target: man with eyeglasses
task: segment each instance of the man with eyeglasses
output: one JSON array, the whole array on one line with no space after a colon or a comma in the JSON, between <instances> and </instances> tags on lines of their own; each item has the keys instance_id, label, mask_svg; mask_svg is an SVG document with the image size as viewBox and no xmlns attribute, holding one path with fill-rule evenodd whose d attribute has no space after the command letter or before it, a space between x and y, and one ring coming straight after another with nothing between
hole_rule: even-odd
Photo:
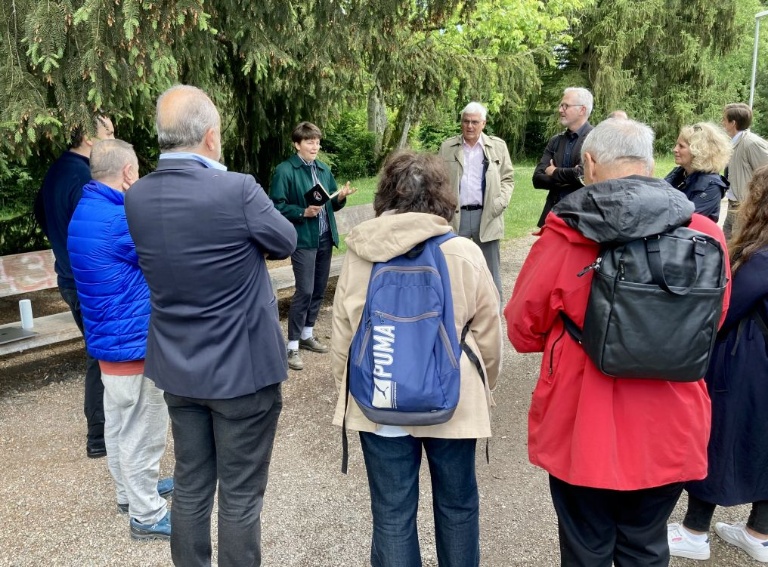
<instances>
[{"instance_id":1,"label":"man with eyeglasses","mask_svg":"<svg viewBox=\"0 0 768 567\"><path fill-rule=\"evenodd\" d=\"M457 195L460 207L453 219L454 230L459 234L474 241L481 249L500 296L502 292L500 269L500 240L504 235L504 212L509 203L514 188L513 167L506 143L500 138L483 134L487 112L486 108L478 102L470 102L461 112L461 135L453 136L442 143L439 154L446 163L452 186Z\"/></svg>"},{"instance_id":2,"label":"man with eyeglasses","mask_svg":"<svg viewBox=\"0 0 768 567\"><path fill-rule=\"evenodd\" d=\"M532 180L534 188L549 190L546 202L537 226L542 228L547 215L554 205L567 195L583 186L582 180L583 170L580 157L581 147L586 136L594 127L588 122L593 106L593 96L588 89L576 87L569 87L564 90L563 97L559 106L559 123L566 127L565 131L554 136L548 142L542 157L534 172Z\"/></svg>"}]
</instances>

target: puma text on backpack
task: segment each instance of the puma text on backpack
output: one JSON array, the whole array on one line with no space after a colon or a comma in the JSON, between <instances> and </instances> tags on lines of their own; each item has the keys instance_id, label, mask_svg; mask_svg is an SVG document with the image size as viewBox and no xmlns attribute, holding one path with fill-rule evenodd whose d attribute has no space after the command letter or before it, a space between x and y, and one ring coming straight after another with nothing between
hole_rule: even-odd
<instances>
[{"instance_id":1,"label":"puma text on backpack","mask_svg":"<svg viewBox=\"0 0 768 567\"><path fill-rule=\"evenodd\" d=\"M361 322L352 340L348 362L348 389L364 414L372 422L384 425L430 425L443 423L451 418L459 401L461 344L457 337L448 269L439 245L456 235L449 233L428 240L407 253L373 266Z\"/></svg>"},{"instance_id":2,"label":"puma text on backpack","mask_svg":"<svg viewBox=\"0 0 768 567\"><path fill-rule=\"evenodd\" d=\"M685 227L678 227L665 233L602 248L596 261L578 275L583 275L591 269L595 270L582 331L562 312L566 330L579 342L601 372L617 378L645 378L684 382L698 380L705 375L718 329L726 283L724 253L718 241L707 234Z\"/></svg>"}]
</instances>

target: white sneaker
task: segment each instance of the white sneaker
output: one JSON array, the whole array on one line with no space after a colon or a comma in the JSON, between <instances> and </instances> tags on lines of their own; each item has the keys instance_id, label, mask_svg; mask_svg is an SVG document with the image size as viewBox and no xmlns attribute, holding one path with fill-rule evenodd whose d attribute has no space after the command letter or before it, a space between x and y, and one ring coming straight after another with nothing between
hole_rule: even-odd
<instances>
[{"instance_id":1,"label":"white sneaker","mask_svg":"<svg viewBox=\"0 0 768 567\"><path fill-rule=\"evenodd\" d=\"M760 562L768 563L768 541L758 542L746 531L744 523L734 524L730 524L719 522L715 526L716 533L725 541L744 550L753 558Z\"/></svg>"},{"instance_id":2,"label":"white sneaker","mask_svg":"<svg viewBox=\"0 0 768 567\"><path fill-rule=\"evenodd\" d=\"M709 538L700 542L693 539L680 523L676 523L668 524L668 543L671 555L674 556L699 560L706 560L710 558L710 549Z\"/></svg>"}]
</instances>

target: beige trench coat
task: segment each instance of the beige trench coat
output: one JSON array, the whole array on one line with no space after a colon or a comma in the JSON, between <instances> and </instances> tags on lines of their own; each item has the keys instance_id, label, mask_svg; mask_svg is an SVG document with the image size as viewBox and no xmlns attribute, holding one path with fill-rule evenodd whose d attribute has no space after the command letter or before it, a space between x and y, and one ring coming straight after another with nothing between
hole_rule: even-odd
<instances>
[{"instance_id":1,"label":"beige trench coat","mask_svg":"<svg viewBox=\"0 0 768 567\"><path fill-rule=\"evenodd\" d=\"M481 138L478 143L482 143L485 158L488 162L488 167L485 178L486 183L479 235L481 242L487 242L504 238L504 212L510 201L514 187L514 175L512 163L506 143L500 138L481 134ZM443 158L449 172L449 178L457 198L457 203L460 203L459 195L460 181L463 174L464 157L463 152L463 140L461 135L450 138L443 142L439 151L439 156ZM454 231L458 233L461 212L459 208L453 220Z\"/></svg>"}]
</instances>

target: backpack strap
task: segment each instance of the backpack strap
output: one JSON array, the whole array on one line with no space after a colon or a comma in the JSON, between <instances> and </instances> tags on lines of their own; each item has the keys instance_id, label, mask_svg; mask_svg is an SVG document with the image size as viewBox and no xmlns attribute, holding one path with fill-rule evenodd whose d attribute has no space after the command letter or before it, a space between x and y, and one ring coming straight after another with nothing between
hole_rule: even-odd
<instances>
[{"instance_id":1,"label":"backpack strap","mask_svg":"<svg viewBox=\"0 0 768 567\"><path fill-rule=\"evenodd\" d=\"M695 273L689 285L684 288L677 291L673 290L667 283L664 275L663 262L660 249L660 235L653 237L644 238L649 267L652 275L652 282L671 294L681 296L686 295L690 292L698 279L701 267L700 265L701 259L705 254L706 240L697 236L691 238L694 244L693 251L693 257L695 269Z\"/></svg>"},{"instance_id":2,"label":"backpack strap","mask_svg":"<svg viewBox=\"0 0 768 567\"><path fill-rule=\"evenodd\" d=\"M734 341L734 345L730 353L732 356L735 355L741 342L741 338L748 321L753 320L755 323L759 331L763 334L766 344L768 344L768 325L759 310L755 309L743 317L739 322L737 329L736 341Z\"/></svg>"},{"instance_id":3,"label":"backpack strap","mask_svg":"<svg viewBox=\"0 0 768 567\"><path fill-rule=\"evenodd\" d=\"M564 324L565 329L568 333L577 343L582 344L583 340L583 330L569 317L562 311L560 311L559 314Z\"/></svg>"},{"instance_id":4,"label":"backpack strap","mask_svg":"<svg viewBox=\"0 0 768 567\"><path fill-rule=\"evenodd\" d=\"M348 354L346 369L345 402L342 423L342 457L341 472L346 475L348 471L348 462L349 454L347 434L346 423L346 415L349 404L350 391L349 387L350 359L352 354L351 345Z\"/></svg>"},{"instance_id":5,"label":"backpack strap","mask_svg":"<svg viewBox=\"0 0 768 567\"><path fill-rule=\"evenodd\" d=\"M462 331L460 341L461 348L469 360L473 363L477 370L483 384L484 386L486 383L486 377L485 370L478 357L466 342L466 336L474 319L470 319L465 325ZM486 451L485 449L487 463L490 464L489 447L489 440L487 437L486 442Z\"/></svg>"}]
</instances>

